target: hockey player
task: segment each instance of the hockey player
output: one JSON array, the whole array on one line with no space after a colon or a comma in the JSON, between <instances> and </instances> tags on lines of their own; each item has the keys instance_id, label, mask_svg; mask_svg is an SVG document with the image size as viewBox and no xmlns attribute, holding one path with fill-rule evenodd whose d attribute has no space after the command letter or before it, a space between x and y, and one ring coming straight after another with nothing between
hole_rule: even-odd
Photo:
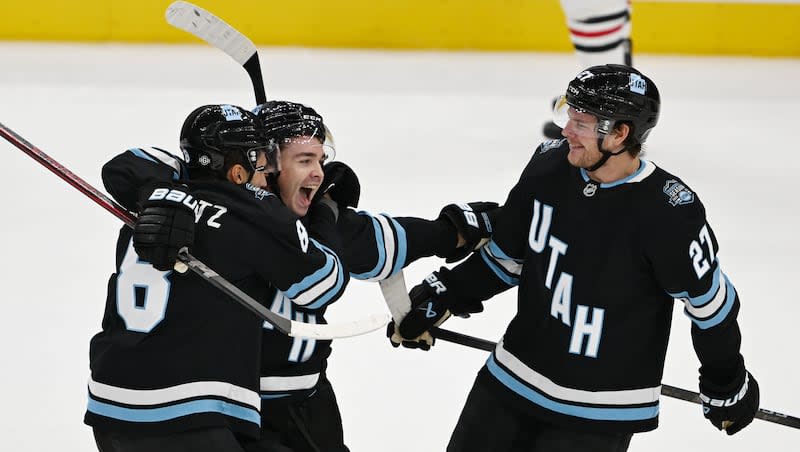
<instances>
[{"instance_id":1,"label":"hockey player","mask_svg":"<svg viewBox=\"0 0 800 452\"><path fill-rule=\"evenodd\" d=\"M566 18L570 39L574 47L580 69L603 64L619 64L632 65L631 50L631 7L630 0L561 0L561 7ZM561 127L549 120L543 127L543 136L552 139L562 139Z\"/></svg>"},{"instance_id":2,"label":"hockey player","mask_svg":"<svg viewBox=\"0 0 800 452\"><path fill-rule=\"evenodd\" d=\"M335 152L332 136L319 114L309 106L285 101L270 101L254 110L268 137L280 144L280 172L269 176L270 191L278 195L297 217L307 217L308 207L322 201L334 207L338 214L337 230L343 241L341 257L353 278L376 282L391 276L416 259L437 254L451 261L462 259L489 236L497 203L450 204L443 209L438 219L432 221L411 217L392 217L386 214L374 215L348 207L358 207L361 187L353 170L341 162L322 163ZM260 389L262 404L262 439L245 444L247 451L347 451L343 438L341 418L334 392L326 376L327 359L331 351L331 341L291 338L272 330L265 324L263 337L262 374ZM137 167L158 161L169 170L162 173L162 177L169 177L176 160L163 151L152 149L127 151L106 166L122 166L114 171L130 175L143 174ZM285 316L306 322L324 322L325 307L300 307L278 291L267 306ZM160 235L151 230L150 254L159 266L169 268L175 261L177 250L186 243L169 243L172 230L165 220ZM125 197L132 187L128 183L106 188L116 197Z\"/></svg>"},{"instance_id":3,"label":"hockey player","mask_svg":"<svg viewBox=\"0 0 800 452\"><path fill-rule=\"evenodd\" d=\"M451 259L461 259L488 236L491 229L489 216L484 211L498 207L496 203L475 203L461 206L453 204L446 206L437 220L432 221L410 217L395 217L358 212L347 207L357 207L360 194L360 185L353 170L339 161L324 165L324 181L302 177L304 165L291 155L308 154L333 141L319 114L307 105L284 101L270 101L254 110L270 137L281 144L281 174L273 178L275 190L297 215L302 216L308 199L332 199L338 207L338 230L343 242L342 257L353 278L362 280L377 281L391 276L416 259L434 254ZM262 440L248 447L248 451L269 451L288 446L293 452L316 451L344 452L348 450L344 443L340 411L331 385L326 376L327 359L331 352L331 341L293 339L265 329L261 387L262 407ZM271 310L287 315L292 315L294 305L277 294ZM306 311L305 322L324 321L324 308L314 312ZM294 187L319 185L317 192L299 196ZM473 212L476 222L468 223L465 211ZM322 168L315 165L311 174L320 174ZM301 169L290 169L300 163Z\"/></svg>"},{"instance_id":4,"label":"hockey player","mask_svg":"<svg viewBox=\"0 0 800 452\"><path fill-rule=\"evenodd\" d=\"M191 272L178 277L167 265L155 267L144 261L166 258L162 250L147 246L168 222L170 228L167 240L179 247L190 244L195 255L257 300L267 303L277 289L298 304L319 305L338 299L349 278L333 250L309 238L305 228L277 197L265 190L267 174L278 170L278 149L266 141L252 113L233 105L208 105L195 109L187 118L181 131L181 146L186 155L190 176L185 187L171 183L181 166L178 161L167 159L173 166L161 164L138 149L119 157L104 167L103 178L108 187L126 187L148 181L141 190L127 190L118 198L127 209L140 212L134 232L123 226L117 244L117 270L110 278L102 331L91 339L89 401L84 421L93 428L100 452L207 451L243 451L238 438L259 437L260 415L259 379L262 321ZM334 229L333 211L322 204L308 215L323 234ZM150 163L131 171L122 164L128 157ZM131 238L135 234L140 245L134 249Z\"/></svg>"},{"instance_id":5,"label":"hockey player","mask_svg":"<svg viewBox=\"0 0 800 452\"><path fill-rule=\"evenodd\" d=\"M673 299L681 300L692 323L691 337L701 365L699 383L704 415L717 428L733 435L751 423L759 405L759 388L740 355L739 296L720 266L718 244L697 194L680 179L639 156L641 147L659 118L660 97L650 78L625 65L591 66L571 81L557 108L557 122L563 126L565 139L541 143L509 195L495 225L491 243L453 269L442 268L410 291L414 308L399 325L401 335L413 339L440 319L447 309L455 314L481 312L483 300L518 285L518 312L478 376L450 440L448 451L626 451L633 434L657 428L660 386L670 329Z\"/></svg>"}]
</instances>

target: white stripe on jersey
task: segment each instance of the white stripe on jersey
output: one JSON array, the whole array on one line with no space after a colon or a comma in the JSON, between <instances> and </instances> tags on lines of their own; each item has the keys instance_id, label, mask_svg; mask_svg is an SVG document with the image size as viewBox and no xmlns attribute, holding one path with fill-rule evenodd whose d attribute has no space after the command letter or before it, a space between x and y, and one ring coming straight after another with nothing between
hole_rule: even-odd
<instances>
[{"instance_id":1,"label":"white stripe on jersey","mask_svg":"<svg viewBox=\"0 0 800 452\"><path fill-rule=\"evenodd\" d=\"M547 396L565 401L588 404L615 405L651 404L658 401L661 387L660 385L655 387L630 390L608 391L591 391L575 389L561 386L527 366L515 356L505 349L501 340L494 352L497 361L507 368L519 379L526 382Z\"/></svg>"},{"instance_id":2,"label":"white stripe on jersey","mask_svg":"<svg viewBox=\"0 0 800 452\"><path fill-rule=\"evenodd\" d=\"M372 216L373 219L377 221L381 228L383 237L383 242L385 253L385 260L383 268L380 270L379 274L372 278L367 279L366 281L380 281L390 277L395 262L396 246L394 231L388 219L382 215Z\"/></svg>"},{"instance_id":3,"label":"white stripe on jersey","mask_svg":"<svg viewBox=\"0 0 800 452\"><path fill-rule=\"evenodd\" d=\"M496 244L493 240L488 243L492 246L486 246L483 248L486 252L489 258L496 263L501 266L510 274L519 277L523 266L522 261L510 258L508 258Z\"/></svg>"},{"instance_id":4,"label":"white stripe on jersey","mask_svg":"<svg viewBox=\"0 0 800 452\"><path fill-rule=\"evenodd\" d=\"M721 280L718 285L718 289L715 295L709 302L702 306L698 307L693 306L690 298L683 298L685 307L688 313L699 320L702 320L710 317L718 311L720 307L724 304L727 298L727 287L728 283L727 278L724 274L720 272Z\"/></svg>"},{"instance_id":5,"label":"white stripe on jersey","mask_svg":"<svg viewBox=\"0 0 800 452\"><path fill-rule=\"evenodd\" d=\"M260 397L258 393L233 384L215 381L202 381L182 384L165 388L145 390L122 388L97 382L90 378L88 385L91 395L125 405L152 405L167 404L186 399L201 397L220 397L247 405L258 411L260 410Z\"/></svg>"},{"instance_id":6,"label":"white stripe on jersey","mask_svg":"<svg viewBox=\"0 0 800 452\"><path fill-rule=\"evenodd\" d=\"M152 147L146 148L141 148L146 152L159 160L173 168L176 172L180 173L182 167L181 163L183 163L173 155L166 151L158 148Z\"/></svg>"},{"instance_id":7,"label":"white stripe on jersey","mask_svg":"<svg viewBox=\"0 0 800 452\"><path fill-rule=\"evenodd\" d=\"M322 280L316 283L310 288L293 298L292 302L301 306L306 306L316 301L321 297L336 287L337 283L341 276L341 266L338 257L332 252L318 246L319 250L323 252L332 262L332 268L328 275ZM315 246L318 242L312 241Z\"/></svg>"},{"instance_id":8,"label":"white stripe on jersey","mask_svg":"<svg viewBox=\"0 0 800 452\"><path fill-rule=\"evenodd\" d=\"M260 391L286 391L311 389L316 385L320 377L320 373L305 375L280 377L276 376L260 378Z\"/></svg>"}]
</instances>

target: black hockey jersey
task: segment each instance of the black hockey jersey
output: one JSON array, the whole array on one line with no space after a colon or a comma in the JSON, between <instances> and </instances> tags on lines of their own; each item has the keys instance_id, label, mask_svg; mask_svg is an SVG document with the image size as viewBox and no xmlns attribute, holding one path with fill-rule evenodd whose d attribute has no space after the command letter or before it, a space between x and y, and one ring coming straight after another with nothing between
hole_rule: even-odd
<instances>
[{"instance_id":1,"label":"black hockey jersey","mask_svg":"<svg viewBox=\"0 0 800 452\"><path fill-rule=\"evenodd\" d=\"M410 263L422 257L444 254L456 247L456 229L445 221L431 221L413 217L392 217L386 214L373 215L367 212L347 209L340 211L337 229L343 243L341 255L352 278L367 281L380 281L397 273ZM327 366L327 358L331 352L331 341L288 337L277 332L271 331L271 325L265 323L265 345L262 362L261 395L264 401L291 396L303 397L313 392ZM294 304L279 290L274 296L271 310L284 316L308 323L324 323L325 307L312 309Z\"/></svg>"},{"instance_id":2,"label":"black hockey jersey","mask_svg":"<svg viewBox=\"0 0 800 452\"><path fill-rule=\"evenodd\" d=\"M90 351L89 403L84 422L101 430L159 433L186 430L210 426L228 426L237 433L258 436L260 423L259 375L262 338L262 321L192 272L179 276L170 271L162 272L139 260L132 246L131 229L122 228L117 245L117 269L110 279L102 331L91 340ZM301 306L320 306L339 298L349 278L337 255L308 236L304 227L274 194L251 186L237 186L226 181L190 182L189 190L198 202L196 236L192 254L254 298L266 304L275 290L280 290ZM178 177L181 163L159 149L132 149L105 166L103 176L107 187L127 209L135 210L138 188L147 181ZM146 162L133 169L125 161Z\"/></svg>"},{"instance_id":3,"label":"black hockey jersey","mask_svg":"<svg viewBox=\"0 0 800 452\"><path fill-rule=\"evenodd\" d=\"M494 227L493 239L486 247L446 274L448 289L463 303L475 303L518 284L518 311L478 377L502 400L549 422L580 428L627 432L649 431L657 426L660 387L671 322L673 299L681 299L693 324L693 340L704 371L723 376L738 365L740 336L736 318L740 306L736 291L720 267L718 245L699 198L683 181L642 158L637 172L612 184L592 181L585 170L574 168L567 161L568 146L565 139L541 144L510 194Z\"/></svg>"},{"instance_id":4,"label":"black hockey jersey","mask_svg":"<svg viewBox=\"0 0 800 452\"><path fill-rule=\"evenodd\" d=\"M431 221L413 217L392 217L386 214L373 215L367 212L343 208L338 216L337 231L342 243L340 255L352 278L367 281L379 281L395 274L415 260L436 254L442 256L456 247L456 229L447 221ZM292 396L303 397L313 392L327 366L327 358L331 352L331 341L290 337L273 330L271 324L264 322L260 385L261 399L268 400ZM165 151L155 148L136 148L119 155L106 164L103 172L106 189L121 203L135 203L139 188L154 180L176 180L186 177L180 160ZM325 308L337 298L318 297L313 303L297 298L297 287L294 292L286 293L276 289L270 290L268 308L287 318L308 323L325 324ZM315 229L304 219L312 239L317 238ZM316 242L319 247L326 247L324 243Z\"/></svg>"}]
</instances>

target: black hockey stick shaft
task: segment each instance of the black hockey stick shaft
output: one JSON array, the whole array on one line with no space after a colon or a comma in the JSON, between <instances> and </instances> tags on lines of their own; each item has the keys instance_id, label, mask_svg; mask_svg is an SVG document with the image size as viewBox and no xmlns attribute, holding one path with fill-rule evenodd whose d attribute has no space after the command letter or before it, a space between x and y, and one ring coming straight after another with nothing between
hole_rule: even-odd
<instances>
[{"instance_id":1,"label":"black hockey stick shaft","mask_svg":"<svg viewBox=\"0 0 800 452\"><path fill-rule=\"evenodd\" d=\"M259 59L258 53L254 53L252 57L248 61L243 64L243 67L247 73L253 85L256 103L256 105L261 105L267 101L261 67Z\"/></svg>"},{"instance_id":2,"label":"black hockey stick shaft","mask_svg":"<svg viewBox=\"0 0 800 452\"><path fill-rule=\"evenodd\" d=\"M28 155L65 181L121 220L129 227L133 227L135 223L134 215L65 167L11 129L0 123L0 136ZM180 258L190 269L217 288L222 291L263 320L267 321L284 334L291 334L291 321L267 309L257 301L220 276L186 251L182 251Z\"/></svg>"},{"instance_id":3,"label":"black hockey stick shaft","mask_svg":"<svg viewBox=\"0 0 800 452\"><path fill-rule=\"evenodd\" d=\"M485 351L491 352L495 349L497 344L491 341L444 329L437 327L432 327L429 331L433 337L446 341ZM800 418L765 409L759 409L755 416L758 419L800 429ZM684 389L664 384L661 384L661 395L694 403L702 404L698 393Z\"/></svg>"}]
</instances>

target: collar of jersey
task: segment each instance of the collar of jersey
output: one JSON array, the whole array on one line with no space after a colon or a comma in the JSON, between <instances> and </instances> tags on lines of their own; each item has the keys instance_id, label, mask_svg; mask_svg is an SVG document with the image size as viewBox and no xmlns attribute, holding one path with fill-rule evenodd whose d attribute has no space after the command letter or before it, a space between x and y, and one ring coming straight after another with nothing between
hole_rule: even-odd
<instances>
[{"instance_id":1,"label":"collar of jersey","mask_svg":"<svg viewBox=\"0 0 800 452\"><path fill-rule=\"evenodd\" d=\"M600 183L599 188L609 188L628 183L635 183L640 182L649 176L656 169L655 164L644 159L640 159L640 164L638 169L632 174L614 182L606 183ZM586 183L591 181L587 171L583 168L579 169L581 176Z\"/></svg>"}]
</instances>

